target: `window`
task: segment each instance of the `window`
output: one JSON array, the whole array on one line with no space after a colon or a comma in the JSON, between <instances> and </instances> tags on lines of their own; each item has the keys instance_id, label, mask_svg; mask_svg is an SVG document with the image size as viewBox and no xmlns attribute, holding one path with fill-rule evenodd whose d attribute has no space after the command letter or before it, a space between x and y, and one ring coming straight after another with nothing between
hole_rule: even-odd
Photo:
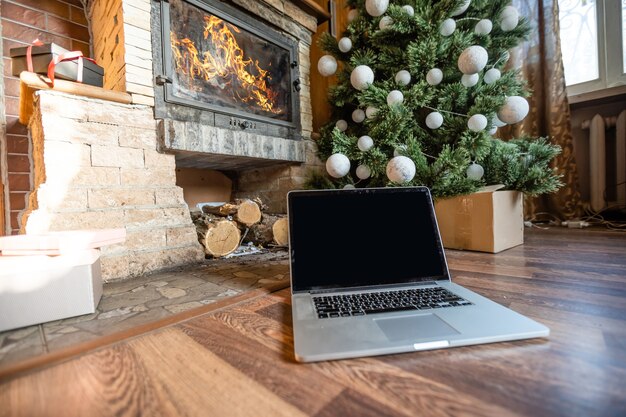
<instances>
[{"instance_id":1,"label":"window","mask_svg":"<svg viewBox=\"0 0 626 417\"><path fill-rule=\"evenodd\" d=\"M626 84L626 0L558 0L559 6L560 32L561 44L566 82L569 94L579 94Z\"/></svg>"}]
</instances>

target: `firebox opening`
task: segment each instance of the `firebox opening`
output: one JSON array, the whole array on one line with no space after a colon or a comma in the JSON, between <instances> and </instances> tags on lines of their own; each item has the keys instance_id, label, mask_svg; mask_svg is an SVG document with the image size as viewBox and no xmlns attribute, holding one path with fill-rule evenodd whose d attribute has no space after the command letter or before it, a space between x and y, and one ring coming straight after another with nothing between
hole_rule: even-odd
<instances>
[{"instance_id":1,"label":"firebox opening","mask_svg":"<svg viewBox=\"0 0 626 417\"><path fill-rule=\"evenodd\" d=\"M221 2L172 0L160 3L161 25L159 48L161 55L162 68L157 69L157 84L161 84L166 114L179 113L172 105L180 105L215 112L215 125L235 130L257 131L263 134L293 139L299 139L299 79L297 57L297 41L255 19L251 19L241 11Z\"/></svg>"}]
</instances>

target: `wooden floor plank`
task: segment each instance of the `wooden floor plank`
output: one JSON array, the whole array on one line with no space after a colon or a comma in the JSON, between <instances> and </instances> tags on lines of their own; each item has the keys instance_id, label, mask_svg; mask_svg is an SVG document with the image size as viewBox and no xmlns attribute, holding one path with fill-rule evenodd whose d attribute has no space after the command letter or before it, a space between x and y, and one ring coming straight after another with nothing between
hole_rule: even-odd
<instances>
[{"instance_id":1,"label":"wooden floor plank","mask_svg":"<svg viewBox=\"0 0 626 417\"><path fill-rule=\"evenodd\" d=\"M0 416L171 416L175 415L230 416L438 416L597 417L626 416L626 233L558 230L528 230L525 244L498 254L448 251L454 281L551 327L551 337L302 365L294 361L289 289L249 297L218 309L198 311L197 315L145 329L91 351L81 351L69 361L19 374L7 375L0 383Z\"/></svg>"}]
</instances>

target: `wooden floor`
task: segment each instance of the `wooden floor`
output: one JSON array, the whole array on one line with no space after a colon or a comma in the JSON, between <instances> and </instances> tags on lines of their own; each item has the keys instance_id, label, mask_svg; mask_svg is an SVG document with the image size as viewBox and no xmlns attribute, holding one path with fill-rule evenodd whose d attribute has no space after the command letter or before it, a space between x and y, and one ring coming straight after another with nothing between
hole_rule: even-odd
<instances>
[{"instance_id":1,"label":"wooden floor","mask_svg":"<svg viewBox=\"0 0 626 417\"><path fill-rule=\"evenodd\" d=\"M552 332L549 338L300 365L294 362L289 289L255 297L162 327L27 373L5 376L0 382L0 416L281 416L569 416L626 416L626 233L564 229L526 230L526 244L498 254L452 251L447 252L454 281L549 326Z\"/></svg>"}]
</instances>

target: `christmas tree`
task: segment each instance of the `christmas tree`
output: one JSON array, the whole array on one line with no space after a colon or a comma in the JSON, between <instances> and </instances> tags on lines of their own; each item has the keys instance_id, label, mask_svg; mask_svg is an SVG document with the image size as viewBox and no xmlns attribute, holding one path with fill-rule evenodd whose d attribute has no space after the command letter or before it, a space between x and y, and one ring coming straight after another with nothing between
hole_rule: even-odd
<instances>
[{"instance_id":1,"label":"christmas tree","mask_svg":"<svg viewBox=\"0 0 626 417\"><path fill-rule=\"evenodd\" d=\"M529 113L528 91L518 70L505 70L510 50L527 37L531 29L528 21L506 0L349 0L348 27L339 40L326 33L319 43L325 53L316 64L322 76L336 76L337 82L329 91L328 97L333 109L331 121L320 129L318 155L326 164L327 175L312 175L307 186L313 188L334 188L427 185L435 197L452 196L474 192L484 185L497 184L532 195L553 192L561 186L559 177L548 164L561 150L546 138L519 137L505 142L494 136L499 127L520 122Z\"/></svg>"}]
</instances>

